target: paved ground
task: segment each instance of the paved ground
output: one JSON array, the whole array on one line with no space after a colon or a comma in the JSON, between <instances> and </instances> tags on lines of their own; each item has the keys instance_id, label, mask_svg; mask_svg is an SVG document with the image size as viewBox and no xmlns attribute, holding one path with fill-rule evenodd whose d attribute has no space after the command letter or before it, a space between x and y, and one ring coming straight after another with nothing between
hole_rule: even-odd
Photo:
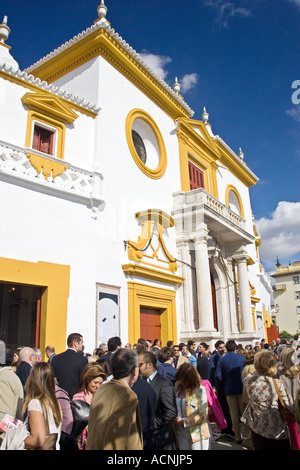
<instances>
[{"instance_id":1,"label":"paved ground","mask_svg":"<svg viewBox=\"0 0 300 470\"><path fill-rule=\"evenodd\" d=\"M216 425L212 423L211 427L213 435L212 438L211 450L247 450L241 445L236 443L234 439L230 436L225 435L221 435L218 431Z\"/></svg>"}]
</instances>

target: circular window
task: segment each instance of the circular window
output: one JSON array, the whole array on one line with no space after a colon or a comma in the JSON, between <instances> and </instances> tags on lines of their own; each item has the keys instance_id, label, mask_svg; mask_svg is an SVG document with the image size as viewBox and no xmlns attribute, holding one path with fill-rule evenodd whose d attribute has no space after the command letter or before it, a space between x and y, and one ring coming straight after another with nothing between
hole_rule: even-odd
<instances>
[{"instance_id":1,"label":"circular window","mask_svg":"<svg viewBox=\"0 0 300 470\"><path fill-rule=\"evenodd\" d=\"M143 111L138 109L133 109L128 115L126 121L126 135L128 144L132 157L139 168L149 177L157 179L163 176L167 163L166 149L160 132L155 122L148 114Z\"/></svg>"},{"instance_id":2,"label":"circular window","mask_svg":"<svg viewBox=\"0 0 300 470\"><path fill-rule=\"evenodd\" d=\"M143 140L139 134L134 130L132 130L132 137L134 146L136 151L142 162L142 163L146 164L147 158L147 154L145 146Z\"/></svg>"}]
</instances>

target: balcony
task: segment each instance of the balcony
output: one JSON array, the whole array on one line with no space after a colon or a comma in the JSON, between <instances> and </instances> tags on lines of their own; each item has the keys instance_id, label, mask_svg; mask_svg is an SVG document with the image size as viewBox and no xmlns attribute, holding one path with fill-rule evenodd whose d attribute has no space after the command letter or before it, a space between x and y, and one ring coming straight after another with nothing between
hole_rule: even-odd
<instances>
[{"instance_id":1,"label":"balcony","mask_svg":"<svg viewBox=\"0 0 300 470\"><path fill-rule=\"evenodd\" d=\"M241 216L234 212L227 206L212 196L203 188L197 189L185 192L178 192L173 194L174 206L173 216L176 222L177 230L189 233L195 232L200 225L204 223L212 235L215 234L220 242L225 243L234 243L236 242L248 244L253 242L255 237L246 231L246 221Z\"/></svg>"},{"instance_id":2,"label":"balcony","mask_svg":"<svg viewBox=\"0 0 300 470\"><path fill-rule=\"evenodd\" d=\"M76 167L65 161L40 152L36 152L45 160L49 168L60 165L62 168L62 172L54 177L50 170L50 175L45 176L42 171L39 172L33 165L28 157L30 149L22 148L0 141L0 179L21 185L28 188L65 198L76 202L85 204L96 213L103 211L105 204L101 197L102 181L103 178L100 172L90 171Z\"/></svg>"},{"instance_id":3,"label":"balcony","mask_svg":"<svg viewBox=\"0 0 300 470\"><path fill-rule=\"evenodd\" d=\"M273 287L274 292L286 291L286 284L278 284Z\"/></svg>"}]
</instances>

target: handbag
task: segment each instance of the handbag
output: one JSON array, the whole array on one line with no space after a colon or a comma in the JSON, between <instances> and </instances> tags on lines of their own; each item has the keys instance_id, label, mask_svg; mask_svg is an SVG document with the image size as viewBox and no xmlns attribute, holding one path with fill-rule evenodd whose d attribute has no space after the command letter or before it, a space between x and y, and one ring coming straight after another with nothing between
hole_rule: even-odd
<instances>
[{"instance_id":1,"label":"handbag","mask_svg":"<svg viewBox=\"0 0 300 470\"><path fill-rule=\"evenodd\" d=\"M278 397L278 408L280 413L283 420L287 423L295 419L295 415L289 410L285 404L283 399L281 395L275 379L273 379L273 381Z\"/></svg>"},{"instance_id":2,"label":"handbag","mask_svg":"<svg viewBox=\"0 0 300 470\"><path fill-rule=\"evenodd\" d=\"M90 405L86 402L81 400L70 400L70 404L73 416L73 426L71 434L75 439L78 437L87 425L88 423L90 409Z\"/></svg>"}]
</instances>

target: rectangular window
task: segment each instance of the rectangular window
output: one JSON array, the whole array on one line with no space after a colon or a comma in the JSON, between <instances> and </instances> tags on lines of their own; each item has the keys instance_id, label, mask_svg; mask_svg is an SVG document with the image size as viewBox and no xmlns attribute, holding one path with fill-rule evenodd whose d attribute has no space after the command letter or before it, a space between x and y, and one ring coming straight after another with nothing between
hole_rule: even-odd
<instances>
[{"instance_id":1,"label":"rectangular window","mask_svg":"<svg viewBox=\"0 0 300 470\"><path fill-rule=\"evenodd\" d=\"M300 314L300 306L298 306L296 307L297 311L297 314Z\"/></svg>"},{"instance_id":2,"label":"rectangular window","mask_svg":"<svg viewBox=\"0 0 300 470\"><path fill-rule=\"evenodd\" d=\"M300 280L299 281L299 276L293 276L293 284L299 284Z\"/></svg>"},{"instance_id":3,"label":"rectangular window","mask_svg":"<svg viewBox=\"0 0 300 470\"><path fill-rule=\"evenodd\" d=\"M204 176L204 172L199 168L193 164L189 161L188 163L189 167L189 172L190 188L191 190L199 188L205 188Z\"/></svg>"},{"instance_id":4,"label":"rectangular window","mask_svg":"<svg viewBox=\"0 0 300 470\"><path fill-rule=\"evenodd\" d=\"M296 291L295 294L295 299L300 299L300 291Z\"/></svg>"},{"instance_id":5,"label":"rectangular window","mask_svg":"<svg viewBox=\"0 0 300 470\"><path fill-rule=\"evenodd\" d=\"M35 124L34 127L34 133L33 137L32 148L39 151L50 155L54 155L54 139L55 131L48 129L37 124Z\"/></svg>"}]
</instances>

